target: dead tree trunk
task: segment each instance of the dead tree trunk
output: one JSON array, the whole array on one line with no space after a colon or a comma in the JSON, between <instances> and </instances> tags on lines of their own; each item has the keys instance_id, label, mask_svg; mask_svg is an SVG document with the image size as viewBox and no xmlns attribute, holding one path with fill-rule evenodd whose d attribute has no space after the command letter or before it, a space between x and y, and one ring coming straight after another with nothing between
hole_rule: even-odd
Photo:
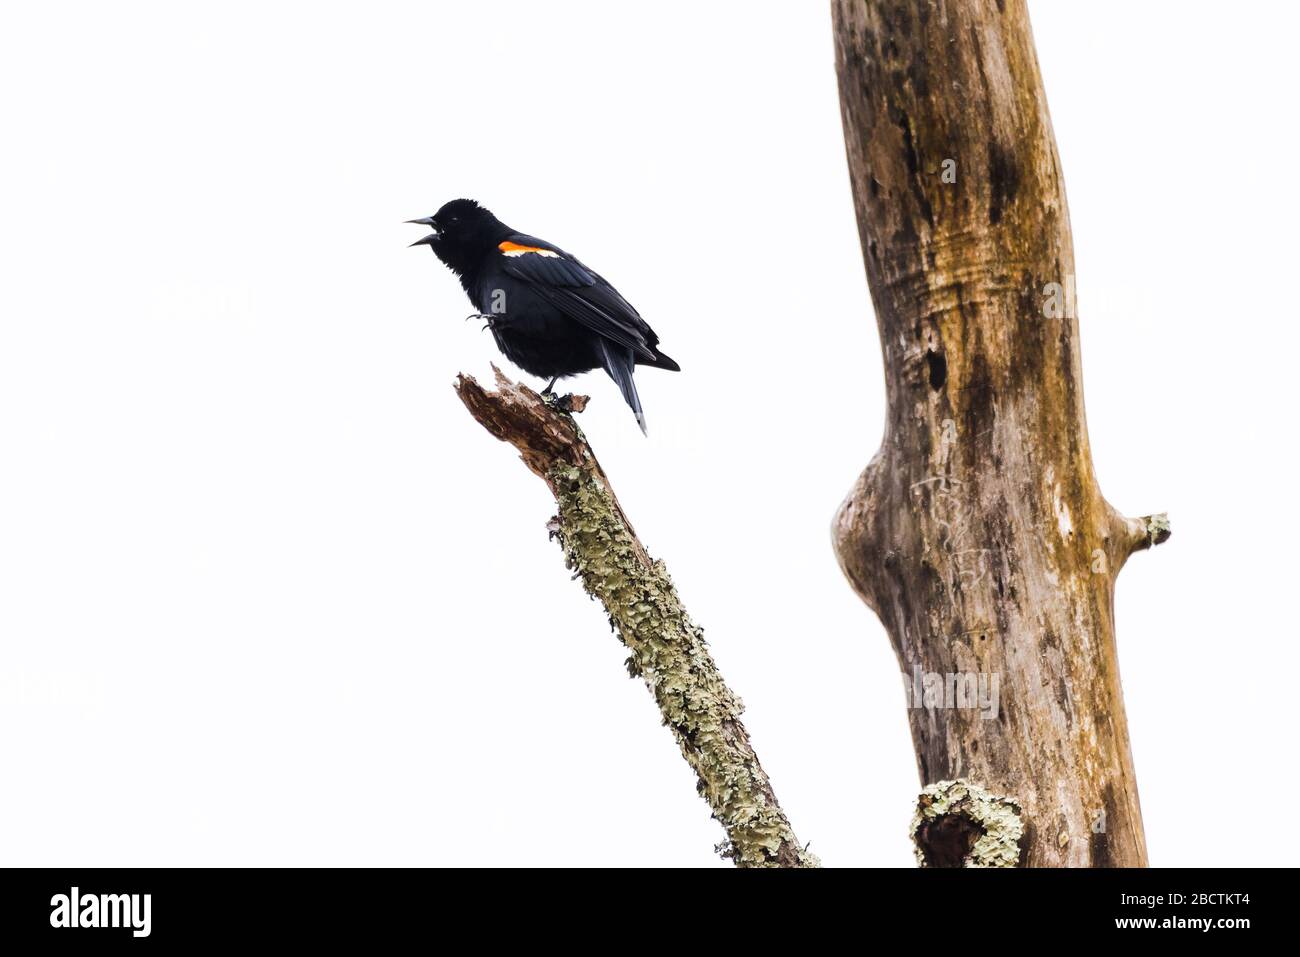
<instances>
[{"instance_id":1,"label":"dead tree trunk","mask_svg":"<svg viewBox=\"0 0 1300 957\"><path fill-rule=\"evenodd\" d=\"M834 543L842 568L859 595L882 618L908 682L924 691L908 714L924 793L913 832L923 864L1016 863L1038 866L1143 866L1146 852L1120 684L1113 625L1113 581L1129 555L1169 536L1163 516L1126 520L1103 499L1094 475L1084 416L1077 322L1073 313L1073 253L1063 184L1024 0L833 0L836 59L851 180L865 262L884 355L888 408L883 443L835 516ZM999 691L995 717L951 694L981 676ZM985 854L998 831L1015 839L1020 853Z\"/></svg>"},{"instance_id":2,"label":"dead tree trunk","mask_svg":"<svg viewBox=\"0 0 1300 957\"><path fill-rule=\"evenodd\" d=\"M497 370L497 391L484 390L471 376L460 376L455 389L472 416L494 436L515 446L528 468L545 481L555 498L559 511L548 527L563 549L567 563L592 597L601 601L629 654L628 673L643 678L688 763L698 775L698 789L727 833L727 841L718 848L723 855L743 867L815 867L819 861L798 842L740 721L743 705L723 679L708 650L701 629L691 621L662 562L654 561L636 536L604 472L568 410L579 411L587 400L570 396L549 402L531 389L508 380Z\"/></svg>"}]
</instances>

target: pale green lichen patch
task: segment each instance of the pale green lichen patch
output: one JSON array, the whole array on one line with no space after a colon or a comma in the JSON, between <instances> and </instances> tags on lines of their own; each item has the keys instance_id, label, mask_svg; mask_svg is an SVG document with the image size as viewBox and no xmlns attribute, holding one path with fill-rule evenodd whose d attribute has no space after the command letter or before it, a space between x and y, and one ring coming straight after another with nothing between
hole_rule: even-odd
<instances>
[{"instance_id":1,"label":"pale green lichen patch","mask_svg":"<svg viewBox=\"0 0 1300 957\"><path fill-rule=\"evenodd\" d=\"M978 784L960 780L941 781L924 788L919 796L910 831L918 863L923 867L955 866L976 867L1016 867L1020 862L1024 829L1021 807L1011 799L994 795Z\"/></svg>"},{"instance_id":2,"label":"pale green lichen patch","mask_svg":"<svg viewBox=\"0 0 1300 957\"><path fill-rule=\"evenodd\" d=\"M592 471L566 463L554 467L547 476L561 510L551 529L564 551L568 565L581 579L588 593L604 605L621 640L631 652L626 664L630 675L641 677L652 692L685 757L699 777L698 789L728 834L720 852L742 866L817 866L817 859L799 846L739 723L743 705L724 683L709 653L701 629L690 621L661 562L646 563L607 485Z\"/></svg>"},{"instance_id":3,"label":"pale green lichen patch","mask_svg":"<svg viewBox=\"0 0 1300 957\"><path fill-rule=\"evenodd\" d=\"M1146 523L1146 531L1149 544L1153 546L1160 544L1167 540L1171 534L1171 526L1166 512L1148 516Z\"/></svg>"}]
</instances>

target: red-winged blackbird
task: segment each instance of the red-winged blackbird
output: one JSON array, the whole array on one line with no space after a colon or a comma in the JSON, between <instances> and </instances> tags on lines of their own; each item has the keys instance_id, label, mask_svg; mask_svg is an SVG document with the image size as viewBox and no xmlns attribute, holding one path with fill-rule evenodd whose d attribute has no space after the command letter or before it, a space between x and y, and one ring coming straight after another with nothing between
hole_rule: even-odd
<instances>
[{"instance_id":1,"label":"red-winged blackbird","mask_svg":"<svg viewBox=\"0 0 1300 957\"><path fill-rule=\"evenodd\" d=\"M486 321L503 355L526 372L551 381L542 392L549 395L557 379L602 367L616 383L645 434L645 418L633 378L636 364L680 372L678 364L658 349L658 337L634 308L604 279L568 253L544 241L513 230L471 199L457 199L446 204L433 216L408 222L434 227L435 231L412 245L427 244L458 277L472 303Z\"/></svg>"}]
</instances>

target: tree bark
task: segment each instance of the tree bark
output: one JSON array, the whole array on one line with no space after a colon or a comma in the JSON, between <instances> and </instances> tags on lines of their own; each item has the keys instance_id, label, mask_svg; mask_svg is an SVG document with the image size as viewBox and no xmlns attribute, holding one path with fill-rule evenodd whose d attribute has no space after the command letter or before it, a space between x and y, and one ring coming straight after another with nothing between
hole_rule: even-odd
<instances>
[{"instance_id":1,"label":"tree bark","mask_svg":"<svg viewBox=\"0 0 1300 957\"><path fill-rule=\"evenodd\" d=\"M1094 474L1085 422L1077 321L1073 312L1073 252L1061 173L1024 0L833 0L836 59L851 184L885 365L887 412L883 443L842 504L833 523L834 548L849 582L884 623L909 686L997 679L996 716L950 695L913 702L908 714L924 792L913 831L922 864L1016 863L1034 866L1144 866L1147 859L1121 689L1113 626L1114 578L1131 553L1169 537L1163 516L1126 520L1104 500ZM980 860L972 851L997 812L1020 816L1008 829L1020 851ZM973 815L971 795L1004 803Z\"/></svg>"},{"instance_id":2,"label":"tree bark","mask_svg":"<svg viewBox=\"0 0 1300 957\"><path fill-rule=\"evenodd\" d=\"M570 396L548 400L527 387L512 382L495 369L498 391L484 390L471 376L459 376L455 389L471 415L493 435L518 449L526 466L545 481L557 501L558 513L548 527L589 594L603 604L614 628L631 653L626 663L630 675L641 677L653 695L686 760L698 775L698 790L726 831L727 839L717 850L739 866L812 867L819 863L797 840L740 721L743 705L725 683L708 650L701 630L689 619L663 563L652 559L634 532L606 476L570 412L582 410L587 398Z\"/></svg>"}]
</instances>

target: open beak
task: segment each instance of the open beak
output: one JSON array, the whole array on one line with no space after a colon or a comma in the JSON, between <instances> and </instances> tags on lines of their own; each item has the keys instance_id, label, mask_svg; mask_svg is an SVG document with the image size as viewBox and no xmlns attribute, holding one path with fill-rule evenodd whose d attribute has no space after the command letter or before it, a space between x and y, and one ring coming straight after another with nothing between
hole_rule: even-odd
<instances>
[{"instance_id":1,"label":"open beak","mask_svg":"<svg viewBox=\"0 0 1300 957\"><path fill-rule=\"evenodd\" d=\"M411 246L416 246L424 244L432 244L438 240L439 234L435 228L434 232L411 244ZM433 217L424 217L426 218L416 219L405 221L409 223L427 226L435 226Z\"/></svg>"}]
</instances>

